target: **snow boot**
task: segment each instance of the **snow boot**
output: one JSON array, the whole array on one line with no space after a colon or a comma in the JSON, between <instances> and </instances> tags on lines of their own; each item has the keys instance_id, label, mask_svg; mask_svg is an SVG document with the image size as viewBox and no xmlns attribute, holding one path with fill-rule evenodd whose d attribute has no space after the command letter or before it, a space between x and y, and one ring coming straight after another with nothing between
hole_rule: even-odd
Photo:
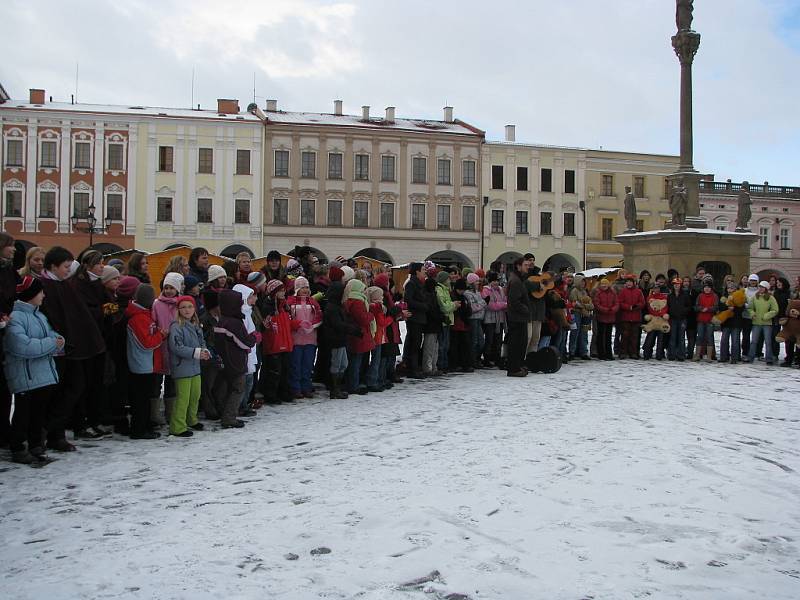
<instances>
[{"instance_id":1,"label":"snow boot","mask_svg":"<svg viewBox=\"0 0 800 600\"><path fill-rule=\"evenodd\" d=\"M161 426L166 425L166 421L163 412L163 400L160 396L150 399L150 421L156 425Z\"/></svg>"}]
</instances>

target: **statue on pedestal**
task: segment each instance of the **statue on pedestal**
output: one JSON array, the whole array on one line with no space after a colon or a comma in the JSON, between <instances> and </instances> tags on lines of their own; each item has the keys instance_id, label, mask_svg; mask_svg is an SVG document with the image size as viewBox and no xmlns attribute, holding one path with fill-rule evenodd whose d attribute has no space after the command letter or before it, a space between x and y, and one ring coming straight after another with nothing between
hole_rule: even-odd
<instances>
[{"instance_id":1,"label":"statue on pedestal","mask_svg":"<svg viewBox=\"0 0 800 600\"><path fill-rule=\"evenodd\" d=\"M745 232L750 232L749 223L752 217L751 208L752 201L749 190L750 190L749 182L743 181L741 185L741 189L738 198L738 205L736 225L736 231Z\"/></svg>"},{"instance_id":2,"label":"statue on pedestal","mask_svg":"<svg viewBox=\"0 0 800 600\"><path fill-rule=\"evenodd\" d=\"M626 194L624 200L624 217L626 221L626 229L625 233L630 233L637 232L637 212L634 194L631 191L631 186L625 186L625 190Z\"/></svg>"},{"instance_id":3,"label":"statue on pedestal","mask_svg":"<svg viewBox=\"0 0 800 600\"><path fill-rule=\"evenodd\" d=\"M690 31L693 18L693 0L676 0L676 23L678 31Z\"/></svg>"},{"instance_id":4,"label":"statue on pedestal","mask_svg":"<svg viewBox=\"0 0 800 600\"><path fill-rule=\"evenodd\" d=\"M672 228L686 228L686 214L688 206L688 194L685 186L683 177L681 176L673 186L669 202L670 209L672 213Z\"/></svg>"}]
</instances>

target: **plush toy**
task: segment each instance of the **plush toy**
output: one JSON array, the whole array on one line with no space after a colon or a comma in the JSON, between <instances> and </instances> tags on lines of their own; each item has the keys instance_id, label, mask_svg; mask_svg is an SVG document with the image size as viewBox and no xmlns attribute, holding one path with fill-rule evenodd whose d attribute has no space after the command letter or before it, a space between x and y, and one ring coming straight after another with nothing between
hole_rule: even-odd
<instances>
[{"instance_id":1,"label":"plush toy","mask_svg":"<svg viewBox=\"0 0 800 600\"><path fill-rule=\"evenodd\" d=\"M787 309L786 319L781 319L782 327L781 331L775 337L776 341L781 343L787 340L793 340L797 341L800 337L800 299L795 300L790 300Z\"/></svg>"},{"instance_id":2,"label":"plush toy","mask_svg":"<svg viewBox=\"0 0 800 600\"><path fill-rule=\"evenodd\" d=\"M666 294L659 292L652 292L648 295L647 302L647 307L648 313L644 318L645 322L642 326L643 330L648 333L652 331L667 333L670 331L669 317L667 310L668 299Z\"/></svg>"},{"instance_id":3,"label":"plush toy","mask_svg":"<svg viewBox=\"0 0 800 600\"><path fill-rule=\"evenodd\" d=\"M741 308L745 306L747 299L744 288L740 288L731 293L726 300L726 304L729 308L716 314L712 319L712 324L719 326L723 324L728 319L734 315L734 308Z\"/></svg>"}]
</instances>

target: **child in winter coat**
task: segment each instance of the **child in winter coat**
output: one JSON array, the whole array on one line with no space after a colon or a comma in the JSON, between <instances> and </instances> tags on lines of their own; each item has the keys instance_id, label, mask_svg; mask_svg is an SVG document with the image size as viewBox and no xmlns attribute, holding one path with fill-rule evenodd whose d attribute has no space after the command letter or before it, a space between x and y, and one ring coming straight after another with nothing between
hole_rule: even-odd
<instances>
[{"instance_id":1,"label":"child in winter coat","mask_svg":"<svg viewBox=\"0 0 800 600\"><path fill-rule=\"evenodd\" d=\"M467 281L462 278L453 283L452 300L460 303L454 314L454 322L451 332L451 343L449 361L450 369L458 367L461 372L467 373L474 372L473 364L469 325L471 310L469 304L464 294L467 288Z\"/></svg>"},{"instance_id":2,"label":"child in winter coat","mask_svg":"<svg viewBox=\"0 0 800 600\"><path fill-rule=\"evenodd\" d=\"M323 326L325 330L325 336L329 343L331 352L330 372L331 376L330 399L345 399L349 396L346 391L342 389L342 385L348 365L347 348L348 336L361 336L361 329L351 320L342 303L345 286L341 281L332 281L327 292L327 301L324 315Z\"/></svg>"},{"instance_id":3,"label":"child in winter coat","mask_svg":"<svg viewBox=\"0 0 800 600\"><path fill-rule=\"evenodd\" d=\"M275 404L292 401L288 382L291 354L293 350L293 340L291 330L291 318L286 304L284 284L280 280L272 279L266 284L266 297L262 310L264 330L262 341L262 355L264 374L262 391L265 404Z\"/></svg>"},{"instance_id":4,"label":"child in winter coat","mask_svg":"<svg viewBox=\"0 0 800 600\"><path fill-rule=\"evenodd\" d=\"M404 320L405 303L396 301L390 291L390 281L388 273L379 273L374 278L374 284L383 290L383 303L386 308L386 314L391 320L386 329L386 339L381 350L382 374L385 389L392 388L394 383L403 382L395 374L396 357L400 355L400 346L401 339L399 322Z\"/></svg>"},{"instance_id":5,"label":"child in winter coat","mask_svg":"<svg viewBox=\"0 0 800 600\"><path fill-rule=\"evenodd\" d=\"M714 352L714 329L711 321L716 311L719 301L717 295L713 292L713 288L710 280L704 280L703 285L702 292L698 295L694 306L697 324L697 329L696 348L694 358L695 361L702 360L705 356L710 361L711 357Z\"/></svg>"},{"instance_id":6,"label":"child in winter coat","mask_svg":"<svg viewBox=\"0 0 800 600\"><path fill-rule=\"evenodd\" d=\"M719 362L729 362L736 365L741 359L741 348L740 341L744 307L742 306L728 306L728 299L738 288L736 281L729 281L726 285L726 290L724 295L720 297L719 305L717 311L721 312L729 309L733 311L733 315L727 318L721 325L721 336L720 345Z\"/></svg>"},{"instance_id":7,"label":"child in winter coat","mask_svg":"<svg viewBox=\"0 0 800 600\"><path fill-rule=\"evenodd\" d=\"M486 313L486 302L480 293L479 287L481 279L476 273L469 273L466 277L467 288L464 293L464 297L469 305L471 312L470 316L468 320L470 332L470 339L472 355L472 364L474 368L482 368L483 364L481 358L484 345L484 337L482 324Z\"/></svg>"},{"instance_id":8,"label":"child in winter coat","mask_svg":"<svg viewBox=\"0 0 800 600\"><path fill-rule=\"evenodd\" d=\"M214 330L220 318L219 301L219 292L216 288L207 287L202 291L204 309L199 318L201 328L203 333L204 343L210 355L209 360L201 361L201 392L200 405L207 420L218 420L221 412L220 386L216 385L218 376L223 365L214 345L215 341Z\"/></svg>"},{"instance_id":9,"label":"child in winter coat","mask_svg":"<svg viewBox=\"0 0 800 600\"><path fill-rule=\"evenodd\" d=\"M484 366L490 367L495 366L501 367L501 361L500 352L505 325L505 314L507 307L507 302L504 289L500 285L498 273L490 270L486 276L487 285L481 290L481 295L487 304L483 320L484 344L483 352L484 360Z\"/></svg>"},{"instance_id":10,"label":"child in winter coat","mask_svg":"<svg viewBox=\"0 0 800 600\"><path fill-rule=\"evenodd\" d=\"M346 284L344 293L345 303L345 310L359 327L361 332L361 336L348 336L348 348L349 352L348 359L347 384L349 393L357 393L363 395L368 393L367 385L360 381L362 364L365 357L371 353L375 345L374 338L377 328L374 317L369 310L369 303L366 296L366 287L364 283L356 279L352 279Z\"/></svg>"},{"instance_id":11,"label":"child in winter coat","mask_svg":"<svg viewBox=\"0 0 800 600\"><path fill-rule=\"evenodd\" d=\"M642 318L642 311L645 306L645 300L641 290L636 284L634 275L627 275L623 289L618 293L619 317L622 328L622 336L620 354L620 358L628 357L634 359L639 359L639 329Z\"/></svg>"},{"instance_id":12,"label":"child in winter coat","mask_svg":"<svg viewBox=\"0 0 800 600\"><path fill-rule=\"evenodd\" d=\"M672 281L672 288L668 297L667 311L670 316L670 327L668 353L669 360L683 361L686 357L686 342L687 320L688 316L692 311L691 297L688 292L684 290L682 278L676 277Z\"/></svg>"},{"instance_id":13,"label":"child in winter coat","mask_svg":"<svg viewBox=\"0 0 800 600\"><path fill-rule=\"evenodd\" d=\"M423 326L422 365L422 372L427 376L441 375L441 372L437 369L438 355L438 347L443 327L443 323L446 319L442 312L438 302L429 302L426 317L426 322ZM435 298L437 283L435 276L428 276L424 283L425 290L431 298Z\"/></svg>"},{"instance_id":14,"label":"child in winter coat","mask_svg":"<svg viewBox=\"0 0 800 600\"><path fill-rule=\"evenodd\" d=\"M602 278L593 296L593 303L597 320L598 328L597 333L598 337L597 350L598 358L602 360L614 360L612 352L612 329L616 320L616 316L619 309L619 304L617 295L611 287L608 278Z\"/></svg>"},{"instance_id":15,"label":"child in winter coat","mask_svg":"<svg viewBox=\"0 0 800 600\"><path fill-rule=\"evenodd\" d=\"M445 373L449 370L450 344L450 340L455 317L454 314L460 305L452 301L452 284L450 280L450 273L447 271L440 271L436 276L437 285L436 288L436 301L443 316L442 331L438 341L438 357L437 366L439 371Z\"/></svg>"},{"instance_id":16,"label":"child in winter coat","mask_svg":"<svg viewBox=\"0 0 800 600\"><path fill-rule=\"evenodd\" d=\"M170 272L165 275L160 296L153 302L152 313L153 319L160 330L168 331L177 316L177 298L182 292L184 281L183 275L175 272ZM162 349L163 355L163 370L159 372L163 376L164 393L162 402L158 393L151 401L151 419L155 424L163 425L169 417L175 397L175 386L169 375L170 362L168 345L165 344Z\"/></svg>"},{"instance_id":17,"label":"child in winter coat","mask_svg":"<svg viewBox=\"0 0 800 600\"><path fill-rule=\"evenodd\" d=\"M643 356L644 360L652 359L654 346L656 351L656 360L663 360L665 355L665 339L670 334L654 330L646 333L643 349ZM668 308L668 295L662 292L659 286L651 287L648 295L647 312L651 317L657 317L669 319ZM660 306L663 302L662 308L656 308L656 306Z\"/></svg>"},{"instance_id":18,"label":"child in winter coat","mask_svg":"<svg viewBox=\"0 0 800 600\"><path fill-rule=\"evenodd\" d=\"M296 399L313 397L313 381L314 362L317 346L317 330L322 322L322 312L318 303L310 294L310 284L305 276L295 278L294 285L295 294L287 299L286 303L291 320L291 325L293 346L289 376L289 386L292 396Z\"/></svg>"},{"instance_id":19,"label":"child in winter coat","mask_svg":"<svg viewBox=\"0 0 800 600\"><path fill-rule=\"evenodd\" d=\"M367 374L367 388L369 392L380 392L384 390L385 380L384 373L381 369L382 363L382 350L386 337L386 330L392 319L386 315L387 309L383 302L383 290L376 286L369 286L366 291L367 299L369 303L369 310L376 324L375 332L373 336L374 346L370 356L370 362Z\"/></svg>"},{"instance_id":20,"label":"child in winter coat","mask_svg":"<svg viewBox=\"0 0 800 600\"><path fill-rule=\"evenodd\" d=\"M203 429L203 424L198 422L197 414L201 392L201 361L209 360L210 354L206 348L196 311L194 297L186 295L177 299L178 315L170 327L169 338L170 358L171 364L170 371L176 387L176 399L170 417L169 434L180 437L191 437L194 430L198 431Z\"/></svg>"},{"instance_id":21,"label":"child in winter coat","mask_svg":"<svg viewBox=\"0 0 800 600\"><path fill-rule=\"evenodd\" d=\"M16 300L5 330L3 345L5 355L4 370L9 392L14 394L14 411L11 423L10 446L13 462L29 464L47 461L42 436L45 413L50 398L59 380L53 356L64 348L65 340L53 330L47 318L40 310L44 295L42 283L38 278L26 275L16 287Z\"/></svg>"},{"instance_id":22,"label":"child in winter coat","mask_svg":"<svg viewBox=\"0 0 800 600\"><path fill-rule=\"evenodd\" d=\"M580 358L586 360L590 359L588 336L588 332L591 326L593 305L587 289L585 277L579 274L573 277L573 285L569 291L568 299L573 307L572 313L574 329L571 329L569 339L569 352L570 358Z\"/></svg>"},{"instance_id":23,"label":"child in winter coat","mask_svg":"<svg viewBox=\"0 0 800 600\"><path fill-rule=\"evenodd\" d=\"M128 319L127 344L127 355L130 374L130 384L129 397L131 414L130 433L131 439L154 439L160 437L159 433L152 430L150 424L150 400L155 384L156 374L164 372L163 359L163 351L164 342L168 335L168 330L159 329L152 317L152 309L155 293L151 285L141 284L136 290L133 301L129 303L125 313Z\"/></svg>"},{"instance_id":24,"label":"child in winter coat","mask_svg":"<svg viewBox=\"0 0 800 600\"><path fill-rule=\"evenodd\" d=\"M256 346L250 349L247 359L247 372L245 377L244 390L243 394L240 400L238 411L239 416L250 417L255 416L256 412L249 405L250 395L254 382L258 359ZM242 305L243 323L248 334L255 335L259 343L262 335L257 333L253 317L253 308L257 298L252 287L244 284L237 284L233 286L233 291L239 292L242 297Z\"/></svg>"},{"instance_id":25,"label":"child in winter coat","mask_svg":"<svg viewBox=\"0 0 800 600\"><path fill-rule=\"evenodd\" d=\"M750 311L752 318L751 340L746 362L752 363L763 337L767 365L772 365L774 361L770 340L772 339L772 320L779 312L777 301L770 292L769 281L760 281L757 292L747 303L747 307Z\"/></svg>"},{"instance_id":26,"label":"child in winter coat","mask_svg":"<svg viewBox=\"0 0 800 600\"><path fill-rule=\"evenodd\" d=\"M221 375L226 385L226 394L222 403L221 427L226 428L244 428L244 422L236 418L244 390L245 380L248 370L248 355L257 342L257 336L246 331L242 309L243 300L241 293L231 290L222 290L219 294L220 318L214 330L216 348L224 364Z\"/></svg>"}]
</instances>

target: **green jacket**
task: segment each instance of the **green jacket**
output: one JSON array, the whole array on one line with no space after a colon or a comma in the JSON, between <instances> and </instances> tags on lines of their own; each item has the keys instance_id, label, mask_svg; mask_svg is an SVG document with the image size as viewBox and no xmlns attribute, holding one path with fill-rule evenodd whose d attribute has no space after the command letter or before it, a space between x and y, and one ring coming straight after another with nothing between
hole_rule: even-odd
<instances>
[{"instance_id":1,"label":"green jacket","mask_svg":"<svg viewBox=\"0 0 800 600\"><path fill-rule=\"evenodd\" d=\"M779 308L776 300L772 294L767 298L763 296L755 296L749 301L747 306L752 313L752 325L771 325L774 317L778 315Z\"/></svg>"},{"instance_id":2,"label":"green jacket","mask_svg":"<svg viewBox=\"0 0 800 600\"><path fill-rule=\"evenodd\" d=\"M437 283L436 288L436 295L439 306L447 321L446 325L452 326L454 323L454 313L456 308L450 296L449 286L441 283Z\"/></svg>"}]
</instances>

